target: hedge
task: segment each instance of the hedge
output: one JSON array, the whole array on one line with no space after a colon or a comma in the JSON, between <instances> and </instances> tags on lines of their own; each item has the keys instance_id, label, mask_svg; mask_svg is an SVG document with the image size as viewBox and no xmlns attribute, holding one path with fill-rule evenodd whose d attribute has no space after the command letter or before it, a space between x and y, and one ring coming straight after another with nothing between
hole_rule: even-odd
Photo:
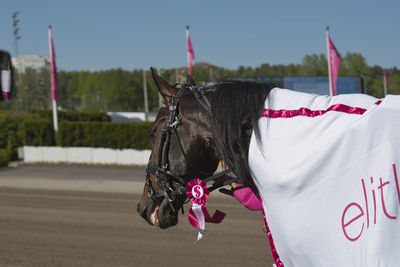
<instances>
[{"instance_id":1,"label":"hedge","mask_svg":"<svg viewBox=\"0 0 400 267\"><path fill-rule=\"evenodd\" d=\"M9 154L6 149L0 149L0 167L7 166L8 166L9 158Z\"/></svg>"},{"instance_id":2,"label":"hedge","mask_svg":"<svg viewBox=\"0 0 400 267\"><path fill-rule=\"evenodd\" d=\"M11 160L17 160L17 148L23 145L23 142L19 130L20 126L24 120L29 119L33 119L34 117L33 115L25 113L20 113L5 111L0 111L0 149L7 149L9 156Z\"/></svg>"},{"instance_id":3,"label":"hedge","mask_svg":"<svg viewBox=\"0 0 400 267\"><path fill-rule=\"evenodd\" d=\"M58 111L58 120L61 121L86 121L109 122L112 120L111 119L106 113L102 112L74 112ZM33 109L32 114L38 115L41 119L46 119L52 122L53 120L53 115L52 110L34 110Z\"/></svg>"},{"instance_id":4,"label":"hedge","mask_svg":"<svg viewBox=\"0 0 400 267\"><path fill-rule=\"evenodd\" d=\"M147 131L151 123L122 123L100 122L74 122L62 121L60 123L56 138L57 144L58 146L69 147L100 147L120 149L129 148L141 150L150 148L149 140L147 135Z\"/></svg>"},{"instance_id":5,"label":"hedge","mask_svg":"<svg viewBox=\"0 0 400 267\"><path fill-rule=\"evenodd\" d=\"M21 126L20 132L22 139L24 145L33 146L54 146L55 144L54 132L52 124L47 120L41 120L27 120L22 123Z\"/></svg>"},{"instance_id":6,"label":"hedge","mask_svg":"<svg viewBox=\"0 0 400 267\"><path fill-rule=\"evenodd\" d=\"M67 147L71 146L74 147L102 147L120 149L129 148L142 150L150 148L147 131L151 123L127 123L93 122L89 121L83 122L60 120L59 129L55 136L52 124L51 119L44 119L37 111L33 114L27 113L19 113L4 111L0 111L0 149L6 149L11 160L17 160L17 148L25 145L36 146L53 146L55 145ZM73 119L78 118L88 118L78 112L76 116L69 116Z\"/></svg>"}]
</instances>

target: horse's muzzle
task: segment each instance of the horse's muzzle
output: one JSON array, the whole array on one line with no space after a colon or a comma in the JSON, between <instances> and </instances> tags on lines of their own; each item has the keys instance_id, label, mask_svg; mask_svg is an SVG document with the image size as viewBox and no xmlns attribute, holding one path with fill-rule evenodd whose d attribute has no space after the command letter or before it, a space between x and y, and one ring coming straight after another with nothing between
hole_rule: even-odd
<instances>
[{"instance_id":1,"label":"horse's muzzle","mask_svg":"<svg viewBox=\"0 0 400 267\"><path fill-rule=\"evenodd\" d=\"M161 203L157 203L152 200L148 198L148 199L142 201L138 203L137 210L140 215L151 225L159 227L161 229L165 229L174 226L178 223L178 212L173 212L167 200L165 198Z\"/></svg>"}]
</instances>

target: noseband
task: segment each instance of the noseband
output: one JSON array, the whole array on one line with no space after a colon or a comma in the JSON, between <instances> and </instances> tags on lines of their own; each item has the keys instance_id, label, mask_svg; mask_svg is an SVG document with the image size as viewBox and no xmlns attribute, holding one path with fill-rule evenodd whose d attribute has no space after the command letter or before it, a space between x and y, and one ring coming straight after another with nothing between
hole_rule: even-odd
<instances>
[{"instance_id":1,"label":"noseband","mask_svg":"<svg viewBox=\"0 0 400 267\"><path fill-rule=\"evenodd\" d=\"M212 107L207 97L206 93L215 90L215 87L199 87L179 84L174 86L179 89L176 95L172 96L168 96L171 100L171 105L162 105L163 108L169 109L170 113L163 130L162 128L160 145L158 151L158 161L156 166L151 163L152 154L150 156L146 171L146 184L148 197L154 200L161 197L166 199L170 205L173 212L176 212L172 202L174 201L176 196L186 194L186 187L187 181L181 176L171 173L169 163L169 152L171 144L171 137L175 136L183 156L188 165L192 166L198 173L204 174L207 178L203 179L204 182L215 180L228 174L232 170L228 169L213 175L209 172L205 172L194 167L184 150L183 146L176 129L182 124L178 117L178 104L185 91L189 90L189 92L194 94L199 104L212 116ZM150 174L153 174L158 185L161 188L162 192L156 194L150 179ZM227 184L229 184L236 180L236 179L229 177L229 179L222 184L214 185L208 189L210 192Z\"/></svg>"}]
</instances>

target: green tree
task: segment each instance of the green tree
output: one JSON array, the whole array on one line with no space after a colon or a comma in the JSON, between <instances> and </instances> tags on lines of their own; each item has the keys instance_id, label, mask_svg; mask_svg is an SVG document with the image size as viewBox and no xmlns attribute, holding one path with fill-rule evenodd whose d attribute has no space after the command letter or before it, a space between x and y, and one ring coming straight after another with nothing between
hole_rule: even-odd
<instances>
[{"instance_id":1,"label":"green tree","mask_svg":"<svg viewBox=\"0 0 400 267\"><path fill-rule=\"evenodd\" d=\"M328 69L327 60L324 54L316 55L318 54L313 54L311 55L307 55L303 57L302 62L300 73L305 76L327 76L328 74Z\"/></svg>"},{"instance_id":2,"label":"green tree","mask_svg":"<svg viewBox=\"0 0 400 267\"><path fill-rule=\"evenodd\" d=\"M362 76L369 77L371 72L370 73L370 69L368 66L365 58L359 53L353 53L347 52L345 56L345 57L342 58L341 63L340 75L349 76Z\"/></svg>"},{"instance_id":3,"label":"green tree","mask_svg":"<svg viewBox=\"0 0 400 267\"><path fill-rule=\"evenodd\" d=\"M38 71L27 68L24 73L19 73L16 77L16 81L15 92L13 93L14 101L14 109L26 111L34 109L46 109L50 107L51 99L50 83L49 70L43 69Z\"/></svg>"}]
</instances>

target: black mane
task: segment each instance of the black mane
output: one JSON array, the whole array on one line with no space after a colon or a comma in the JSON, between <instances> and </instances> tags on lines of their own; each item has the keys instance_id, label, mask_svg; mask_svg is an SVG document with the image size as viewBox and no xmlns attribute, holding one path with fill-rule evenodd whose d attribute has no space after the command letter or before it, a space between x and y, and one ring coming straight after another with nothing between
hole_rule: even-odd
<instances>
[{"instance_id":1,"label":"black mane","mask_svg":"<svg viewBox=\"0 0 400 267\"><path fill-rule=\"evenodd\" d=\"M218 84L213 99L213 128L218 151L220 156L233 171L242 182L246 186L250 187L255 192L255 188L252 182L248 159L249 146L251 135L254 129L257 138L259 138L259 132L258 121L264 108L264 102L273 87L258 83L234 81L230 82L222 82Z\"/></svg>"}]
</instances>

